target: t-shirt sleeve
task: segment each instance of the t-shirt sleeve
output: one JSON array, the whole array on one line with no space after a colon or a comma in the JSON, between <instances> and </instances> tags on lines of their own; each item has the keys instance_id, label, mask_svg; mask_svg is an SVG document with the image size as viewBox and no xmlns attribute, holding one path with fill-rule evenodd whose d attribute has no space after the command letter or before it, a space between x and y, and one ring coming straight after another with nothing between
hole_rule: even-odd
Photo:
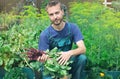
<instances>
[{"instance_id":1,"label":"t-shirt sleeve","mask_svg":"<svg viewBox=\"0 0 120 79\"><path fill-rule=\"evenodd\" d=\"M79 41L84 39L79 27L77 25L73 24L72 31L73 29L73 36L74 40L73 40L75 43Z\"/></svg>"},{"instance_id":2,"label":"t-shirt sleeve","mask_svg":"<svg viewBox=\"0 0 120 79\"><path fill-rule=\"evenodd\" d=\"M40 35L39 40L39 45L38 43L39 47L38 45L39 49L39 50L43 50L44 51L48 49L49 49L49 45L48 42L49 44L46 32L42 32Z\"/></svg>"}]
</instances>

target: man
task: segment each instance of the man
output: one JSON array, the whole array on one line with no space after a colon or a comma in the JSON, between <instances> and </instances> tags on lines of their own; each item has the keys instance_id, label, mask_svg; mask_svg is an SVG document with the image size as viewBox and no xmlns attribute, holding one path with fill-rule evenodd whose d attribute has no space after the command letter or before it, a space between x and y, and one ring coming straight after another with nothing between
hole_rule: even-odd
<instances>
[{"instance_id":1,"label":"man","mask_svg":"<svg viewBox=\"0 0 120 79\"><path fill-rule=\"evenodd\" d=\"M72 69L71 67L70 74L72 74L72 78L70 79L81 79L81 73L83 70L86 64L86 56L83 54L86 52L86 48L84 44L83 37L77 25L73 24L75 23L66 22L63 20L64 16L64 10L61 3L60 2L56 0L52 0L51 3L50 1L46 7L46 10L51 21L51 25L47 28L40 34L39 45L39 50L43 50L44 51L48 49L50 50L54 48L55 47L56 47L60 50L64 52L60 52L61 54L59 58L56 60L60 60L57 62L62 65L67 64L65 63L69 60L73 60L73 63L71 65ZM42 56L38 58L38 62L39 60L46 61L49 57L49 56L44 54ZM74 42L77 46L77 48L75 49L71 49ZM51 77L47 76L43 76L43 79L52 79Z\"/></svg>"}]
</instances>

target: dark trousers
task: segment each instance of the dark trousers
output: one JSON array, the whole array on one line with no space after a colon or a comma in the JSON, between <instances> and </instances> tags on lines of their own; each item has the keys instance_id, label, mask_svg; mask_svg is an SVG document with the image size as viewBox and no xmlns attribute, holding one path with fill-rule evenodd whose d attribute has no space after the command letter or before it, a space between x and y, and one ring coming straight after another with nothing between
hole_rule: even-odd
<instances>
[{"instance_id":1,"label":"dark trousers","mask_svg":"<svg viewBox=\"0 0 120 79\"><path fill-rule=\"evenodd\" d=\"M87 60L86 56L83 54L77 56L71 57L70 61L71 59L73 62L71 65L72 69L71 67L70 74L72 74L72 78L70 79L82 79L83 69L84 71L85 65L86 67Z\"/></svg>"}]
</instances>

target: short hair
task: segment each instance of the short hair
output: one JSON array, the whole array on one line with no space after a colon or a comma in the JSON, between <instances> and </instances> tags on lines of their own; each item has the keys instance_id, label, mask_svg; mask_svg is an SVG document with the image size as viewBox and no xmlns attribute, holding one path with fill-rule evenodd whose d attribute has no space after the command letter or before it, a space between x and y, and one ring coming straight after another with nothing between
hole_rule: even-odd
<instances>
[{"instance_id":1,"label":"short hair","mask_svg":"<svg viewBox=\"0 0 120 79\"><path fill-rule=\"evenodd\" d=\"M62 4L59 0L52 0L49 2L48 3L46 7L46 11L48 7L57 6L55 5L60 4L61 11L62 9L64 12L64 16L67 16L68 15L67 10L67 9L66 5Z\"/></svg>"},{"instance_id":2,"label":"short hair","mask_svg":"<svg viewBox=\"0 0 120 79\"><path fill-rule=\"evenodd\" d=\"M53 0L51 1L47 4L46 9L46 11L48 7L57 6L55 5L60 4L61 11L63 8L63 6L59 0Z\"/></svg>"}]
</instances>

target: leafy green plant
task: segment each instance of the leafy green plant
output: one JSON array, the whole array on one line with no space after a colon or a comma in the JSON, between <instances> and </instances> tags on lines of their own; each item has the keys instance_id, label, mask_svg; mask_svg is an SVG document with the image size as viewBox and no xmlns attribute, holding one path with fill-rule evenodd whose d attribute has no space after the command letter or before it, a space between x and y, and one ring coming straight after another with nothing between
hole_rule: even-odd
<instances>
[{"instance_id":1,"label":"leafy green plant","mask_svg":"<svg viewBox=\"0 0 120 79\"><path fill-rule=\"evenodd\" d=\"M26 55L28 55L28 56L31 62L31 60L33 60L36 62L32 62L28 63L29 62L28 58L25 57L28 57L24 55L24 56L21 57L26 61L26 66L28 66L32 69L37 71L41 71L40 70L43 66L44 73L43 71L43 75L49 75L53 78L57 79L58 78L62 78L62 77L70 75L68 72L69 69L70 71L71 67L70 68L69 64L72 63L72 61L68 61L65 65L60 65L57 60L57 58L58 58L60 54L57 54L58 50L56 46L55 48L49 51L50 50L45 51L47 52L45 53L41 51L35 50L37 49L32 49L32 51L34 51L35 54L31 54L33 53L29 51L28 51ZM49 57L50 58L46 61L44 62L40 61L42 62L35 61L40 56L35 56L38 54L43 54L43 53L48 55Z\"/></svg>"},{"instance_id":2,"label":"leafy green plant","mask_svg":"<svg viewBox=\"0 0 120 79\"><path fill-rule=\"evenodd\" d=\"M13 68L8 72L7 72L3 78L4 79L27 79L27 77L25 73L23 73L22 68L19 68L15 67L17 68ZM16 72L17 72L17 73L16 74Z\"/></svg>"},{"instance_id":3,"label":"leafy green plant","mask_svg":"<svg viewBox=\"0 0 120 79\"><path fill-rule=\"evenodd\" d=\"M98 67L94 67L96 68L92 68L91 72L90 70L89 73L86 77L86 79L113 79L113 77L111 75L107 74L107 72L105 70Z\"/></svg>"},{"instance_id":4,"label":"leafy green plant","mask_svg":"<svg viewBox=\"0 0 120 79\"><path fill-rule=\"evenodd\" d=\"M120 75L119 75L117 79L120 79Z\"/></svg>"},{"instance_id":5,"label":"leafy green plant","mask_svg":"<svg viewBox=\"0 0 120 79\"><path fill-rule=\"evenodd\" d=\"M119 34L120 30L119 23L120 25L119 20L120 22L119 15L120 13L118 12L114 13L114 11L99 4L94 3L90 4L92 3L75 3L71 5L71 15L69 16L73 17L69 19L73 22L76 22L80 27L82 31L85 38L85 41L87 49L88 49L86 53L88 57L89 61L86 69L88 69L88 70L95 67L100 67L101 69L110 70L118 70L120 69L119 58L120 54L119 56L120 48L119 50L120 43L119 38L120 40ZM91 8L89 7L90 5L91 7ZM110 17L107 17L108 16Z\"/></svg>"},{"instance_id":6,"label":"leafy green plant","mask_svg":"<svg viewBox=\"0 0 120 79\"><path fill-rule=\"evenodd\" d=\"M115 12L114 9L112 9L105 7L104 6L97 3L83 2L85 3L77 3L75 2L70 4L70 21L77 23L81 30L84 37L85 45L86 43L87 50L86 54L88 58L88 62L87 65L86 70L91 70L91 68L101 67L99 68L107 70L109 71L112 70L120 70L120 63L117 62L120 62L120 59L118 59L120 56L120 54L118 54L120 51L120 40L119 42L120 37L119 32L120 34L120 21L119 16L120 12Z\"/></svg>"},{"instance_id":7,"label":"leafy green plant","mask_svg":"<svg viewBox=\"0 0 120 79\"><path fill-rule=\"evenodd\" d=\"M115 10L115 11L119 12L118 11L120 12L120 5L119 7L120 3L120 0L115 0L117 1L112 1L112 6Z\"/></svg>"},{"instance_id":8,"label":"leafy green plant","mask_svg":"<svg viewBox=\"0 0 120 79\"><path fill-rule=\"evenodd\" d=\"M38 14L36 11L35 7L31 6L25 6L25 8L23 12L19 15L15 16L19 19L19 23L18 24L16 23L10 28L8 30L0 32L0 66L4 67L8 72L12 67L19 66L17 67L22 67L24 66L24 62L22 58L21 60L20 54L21 55L25 48L29 48L33 47L36 48L38 47L38 43L39 35L44 28L45 30L45 26L46 28L50 22L46 17L48 17L45 14L45 11L43 11L44 14ZM44 19L45 18L47 19Z\"/></svg>"},{"instance_id":9,"label":"leafy green plant","mask_svg":"<svg viewBox=\"0 0 120 79\"><path fill-rule=\"evenodd\" d=\"M0 27L6 29L10 29L8 28L13 27L11 26L17 22L17 15L13 14L15 13L10 12L8 13L0 13Z\"/></svg>"},{"instance_id":10,"label":"leafy green plant","mask_svg":"<svg viewBox=\"0 0 120 79\"><path fill-rule=\"evenodd\" d=\"M53 49L47 53L49 55L50 59L45 62L44 65L44 75L51 75L52 77L53 78L58 79L56 78L61 78L70 74L67 73L69 72L67 71L71 69L71 67L69 67L69 64L73 62L72 61L68 61L66 65L60 65L57 60L57 59L59 56L59 54L55 54L58 52L57 48L55 48Z\"/></svg>"},{"instance_id":11,"label":"leafy green plant","mask_svg":"<svg viewBox=\"0 0 120 79\"><path fill-rule=\"evenodd\" d=\"M42 62L34 61L30 62L28 61L32 61L28 59L27 54L27 53L20 54L21 59L25 62L24 65L25 66L19 67L13 67L12 69L8 69L10 70L6 73L4 78L2 79L8 79L8 77L12 79L16 79L15 78L19 79L23 78L21 79L26 79L27 78L25 73L23 72L23 68L26 67L28 67L34 71L40 72L41 67L43 66L44 68L44 73L43 71L44 75L51 75L53 79L54 77L55 79L58 78L62 78L62 77L70 75L69 73L68 75L68 70L72 69L71 68L70 66L69 68L69 64L73 62L72 61L68 61L66 65L60 65L56 59L59 57L59 54L55 54L59 51L57 50L59 49L55 48L50 51L47 50L46 52L48 53L45 53L49 55L50 59L49 59L42 64ZM16 73L17 71L17 75L15 75Z\"/></svg>"}]
</instances>

